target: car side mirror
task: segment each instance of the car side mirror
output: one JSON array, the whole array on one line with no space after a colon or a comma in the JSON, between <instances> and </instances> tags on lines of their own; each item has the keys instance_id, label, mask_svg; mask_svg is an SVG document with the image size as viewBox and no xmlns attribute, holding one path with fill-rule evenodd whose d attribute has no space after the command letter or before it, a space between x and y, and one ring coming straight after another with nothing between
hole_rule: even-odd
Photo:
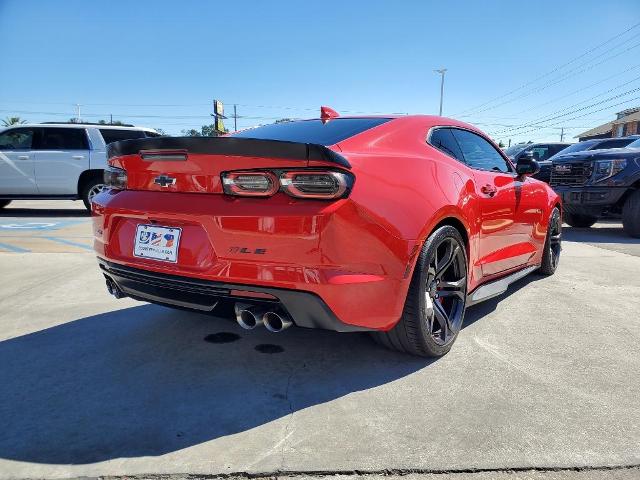
<instances>
[{"instance_id":1,"label":"car side mirror","mask_svg":"<svg viewBox=\"0 0 640 480\"><path fill-rule=\"evenodd\" d=\"M516 173L520 181L524 180L525 177L534 175L540 171L540 166L537 160L535 160L532 152L528 152L520 157L516 165Z\"/></svg>"}]
</instances>

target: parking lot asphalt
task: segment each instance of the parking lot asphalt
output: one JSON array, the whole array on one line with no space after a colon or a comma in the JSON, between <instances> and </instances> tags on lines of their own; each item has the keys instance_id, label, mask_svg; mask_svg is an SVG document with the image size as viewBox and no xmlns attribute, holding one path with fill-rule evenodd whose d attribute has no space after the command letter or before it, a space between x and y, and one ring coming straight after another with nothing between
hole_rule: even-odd
<instances>
[{"instance_id":1,"label":"parking lot asphalt","mask_svg":"<svg viewBox=\"0 0 640 480\"><path fill-rule=\"evenodd\" d=\"M463 330L451 352L435 362L390 352L376 345L365 335L291 329L276 335L262 329L246 332L225 319L109 297L91 251L90 219L76 202L16 202L0 213L0 384L0 478L60 478L103 475L210 474L295 472L338 473L349 477L421 474L420 478L493 479L627 479L640 477L640 352L640 241L626 237L615 220L588 230L566 228L561 265L554 277L530 276L513 285L505 295L468 309ZM5 226L29 224L57 224L26 229Z\"/></svg>"}]
</instances>

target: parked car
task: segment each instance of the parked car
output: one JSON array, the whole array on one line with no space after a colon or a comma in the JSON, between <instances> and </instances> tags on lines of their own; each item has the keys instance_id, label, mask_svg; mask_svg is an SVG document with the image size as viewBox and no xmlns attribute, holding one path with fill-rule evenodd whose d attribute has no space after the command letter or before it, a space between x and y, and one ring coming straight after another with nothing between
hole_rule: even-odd
<instances>
[{"instance_id":1,"label":"parked car","mask_svg":"<svg viewBox=\"0 0 640 480\"><path fill-rule=\"evenodd\" d=\"M621 214L625 232L631 236L640 238L640 138L631 143L625 148L602 150L590 150L563 155L553 162L550 184L558 194L562 196L564 204L564 221L574 227L590 227L604 214Z\"/></svg>"},{"instance_id":2,"label":"parked car","mask_svg":"<svg viewBox=\"0 0 640 480\"><path fill-rule=\"evenodd\" d=\"M519 159L528 156L539 162L540 168L539 172L533 177L548 183L550 175L550 164L547 159L563 151L571 145L567 143L551 143L539 143L517 144L508 148L505 152L514 163L518 163Z\"/></svg>"},{"instance_id":3,"label":"parked car","mask_svg":"<svg viewBox=\"0 0 640 480\"><path fill-rule=\"evenodd\" d=\"M570 145L546 160L540 162L540 171L534 178L550 183L551 171L553 161L561 162L563 158L571 158L570 154L582 151L603 150L614 148L621 148L625 147L640 137L640 135L623 137L587 140Z\"/></svg>"},{"instance_id":4,"label":"parked car","mask_svg":"<svg viewBox=\"0 0 640 480\"><path fill-rule=\"evenodd\" d=\"M154 130L147 128L82 124L22 124L0 130L0 210L16 199L82 199L88 209L93 196L104 188L103 173L106 166L106 144L116 141L135 138L156 137L160 135Z\"/></svg>"},{"instance_id":5,"label":"parked car","mask_svg":"<svg viewBox=\"0 0 640 480\"><path fill-rule=\"evenodd\" d=\"M555 273L561 250L561 208L559 196L546 184L528 177L537 171L537 162L524 158L515 166L484 133L465 123L434 116L340 117L324 109L321 118L272 124L217 138L157 138L123 141L109 145L109 167L104 175L110 188L93 198L94 245L109 292L118 298L124 296L182 308L211 312L221 299L235 302L236 322L245 329L263 326L276 333L292 325L345 332L368 331L385 346L422 356L439 356L448 352L460 331L467 306L503 293L510 283L536 270L547 276Z\"/></svg>"}]
</instances>

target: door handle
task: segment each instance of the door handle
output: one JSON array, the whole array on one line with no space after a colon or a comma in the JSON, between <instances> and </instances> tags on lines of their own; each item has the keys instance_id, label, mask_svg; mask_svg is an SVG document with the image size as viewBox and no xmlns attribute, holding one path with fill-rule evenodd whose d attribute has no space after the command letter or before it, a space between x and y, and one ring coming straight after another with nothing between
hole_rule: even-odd
<instances>
[{"instance_id":1,"label":"door handle","mask_svg":"<svg viewBox=\"0 0 640 480\"><path fill-rule=\"evenodd\" d=\"M497 189L495 186L487 184L481 187L481 191L482 193L492 197L493 196L497 193Z\"/></svg>"},{"instance_id":2,"label":"door handle","mask_svg":"<svg viewBox=\"0 0 640 480\"><path fill-rule=\"evenodd\" d=\"M72 158L75 159L83 159L85 158L84 155L73 155Z\"/></svg>"},{"instance_id":3,"label":"door handle","mask_svg":"<svg viewBox=\"0 0 640 480\"><path fill-rule=\"evenodd\" d=\"M17 156L17 159L22 160L28 160L29 158L29 156L27 155L21 155Z\"/></svg>"}]
</instances>

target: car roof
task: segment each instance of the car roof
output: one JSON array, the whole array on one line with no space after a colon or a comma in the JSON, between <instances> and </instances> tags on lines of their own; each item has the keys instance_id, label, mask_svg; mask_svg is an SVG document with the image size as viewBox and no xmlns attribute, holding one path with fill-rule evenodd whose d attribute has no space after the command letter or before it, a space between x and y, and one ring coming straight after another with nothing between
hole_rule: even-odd
<instances>
[{"instance_id":1,"label":"car roof","mask_svg":"<svg viewBox=\"0 0 640 480\"><path fill-rule=\"evenodd\" d=\"M147 131L157 133L154 129L146 127L128 126L107 125L97 124L67 123L28 123L24 124L14 124L3 128L31 127L29 128L47 128L51 127L60 128L87 128L110 129L124 130Z\"/></svg>"}]
</instances>

